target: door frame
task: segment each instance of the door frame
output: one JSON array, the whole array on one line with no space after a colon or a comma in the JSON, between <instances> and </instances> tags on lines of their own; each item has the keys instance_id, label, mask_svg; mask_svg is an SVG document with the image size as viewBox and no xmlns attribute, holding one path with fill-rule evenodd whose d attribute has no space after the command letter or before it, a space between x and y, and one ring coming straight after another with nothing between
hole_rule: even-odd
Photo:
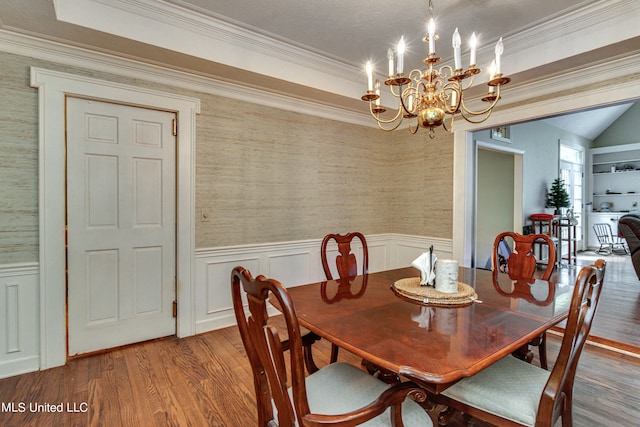
<instances>
[{"instance_id":1,"label":"door frame","mask_svg":"<svg viewBox=\"0 0 640 427\"><path fill-rule=\"evenodd\" d=\"M473 164L475 160L473 155L474 149L473 132L494 127L507 125L581 110L631 101L640 101L640 79L628 79L629 66L638 59L639 55L631 55L610 62L568 72L531 83L505 89L505 100L508 93L515 105L496 110L482 123L471 123L460 120L456 124L453 140L454 147L453 160L453 211L452 244L453 258L457 259L462 266L471 266L473 247L473 218L469 213L473 206L474 176ZM516 101L529 98L534 94L542 99L532 103L520 103ZM574 92L568 90L579 86L590 87L584 91ZM607 81L611 84L605 85L596 84ZM563 93L559 97L555 92Z\"/></svg>"},{"instance_id":2,"label":"door frame","mask_svg":"<svg viewBox=\"0 0 640 427\"><path fill-rule=\"evenodd\" d=\"M67 95L93 99L167 111L176 113L180 125L177 128L176 166L176 298L180 303L177 318L177 335L181 337L193 335L195 331L194 287L195 217L195 132L196 116L200 111L200 99L129 85L35 67L31 67L31 86L38 88L39 128L39 241L40 297L40 370L65 365L67 358L65 244L65 126L65 104Z\"/></svg>"},{"instance_id":3,"label":"door frame","mask_svg":"<svg viewBox=\"0 0 640 427\"><path fill-rule=\"evenodd\" d=\"M477 223L478 213L477 189L478 173L478 150L483 150L492 151L513 156L514 165L513 172L513 183L514 187L513 202L513 230L517 232L521 232L523 225L523 205L524 175L523 164L525 151L504 146L480 141L475 141L474 164L474 188L473 195L474 199L473 210L473 241L471 251L471 267L478 268L475 264L476 260L477 231L478 227Z\"/></svg>"}]
</instances>

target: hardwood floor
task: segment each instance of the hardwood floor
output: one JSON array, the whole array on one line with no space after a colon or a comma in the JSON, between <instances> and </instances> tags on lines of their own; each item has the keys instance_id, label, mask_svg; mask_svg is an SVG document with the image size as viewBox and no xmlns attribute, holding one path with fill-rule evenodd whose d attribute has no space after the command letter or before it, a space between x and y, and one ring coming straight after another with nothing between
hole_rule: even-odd
<instances>
[{"instance_id":1,"label":"hardwood floor","mask_svg":"<svg viewBox=\"0 0 640 427\"><path fill-rule=\"evenodd\" d=\"M98 355L72 360L66 366L0 380L0 400L3 406L0 415L0 425L9 427L38 426L209 426L246 427L256 425L254 394L250 369L236 328L232 327L183 339L172 338L140 344ZM610 426L635 426L640 415L640 359L587 345L581 359L574 390L574 427ZM320 366L328 363L331 347L325 339L314 346L315 357ZM559 337L549 336L549 361L553 364L559 347ZM62 406L63 412L32 412L34 405ZM359 365L359 358L341 350L339 360ZM457 414L449 425L453 427L465 426ZM16 411L24 404L24 412L9 412L11 403ZM440 407L429 413L435 421ZM475 422L481 427L488 424Z\"/></svg>"},{"instance_id":2,"label":"hardwood floor","mask_svg":"<svg viewBox=\"0 0 640 427\"><path fill-rule=\"evenodd\" d=\"M589 265L598 258L604 259L607 263L604 285L598 308L589 339L593 342L612 347L640 355L640 281L637 276L628 255L598 255L588 250L578 255L578 269L559 269L561 274L575 274L581 265Z\"/></svg>"},{"instance_id":3,"label":"hardwood floor","mask_svg":"<svg viewBox=\"0 0 640 427\"><path fill-rule=\"evenodd\" d=\"M14 427L35 426L209 426L246 427L256 425L255 402L251 373L237 329L232 327L183 339L173 338L143 343L101 354L72 360L64 367L21 375L0 380L0 426ZM588 345L582 355L574 389L574 427L608 426L636 426L640 417L640 358ZM610 258L605 285L591 335L602 334L607 344L614 338L627 350L640 349L639 293L640 283L634 273L630 276L626 265ZM314 346L314 354L319 366L328 363L331 345L323 339ZM549 365L554 363L559 347L560 337L549 335ZM359 359L345 351L340 351L340 360L359 365ZM457 414L449 425L455 427L466 425ZM440 407L429 413L435 421ZM589 254L581 258L581 262L589 262ZM563 270L559 274L572 274L570 270ZM488 425L477 421L476 426L484 427Z\"/></svg>"}]
</instances>

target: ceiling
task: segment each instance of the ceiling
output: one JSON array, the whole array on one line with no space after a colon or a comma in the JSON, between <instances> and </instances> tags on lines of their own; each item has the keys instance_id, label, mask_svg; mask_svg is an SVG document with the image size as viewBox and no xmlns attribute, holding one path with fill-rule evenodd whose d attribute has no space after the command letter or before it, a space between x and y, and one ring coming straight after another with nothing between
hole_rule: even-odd
<instances>
[{"instance_id":1,"label":"ceiling","mask_svg":"<svg viewBox=\"0 0 640 427\"><path fill-rule=\"evenodd\" d=\"M384 0L325 0L319 1L283 0L93 0L3 0L0 4L0 24L3 30L34 36L100 52L118 55L243 85L267 88L271 91L333 105L339 105L354 111L363 109L356 93L343 89L362 78L363 63L373 60L380 74L384 74L387 49L395 46L402 35L408 43L405 68L421 67L426 51L424 42L429 2L424 0L406 0L395 2ZM579 17L582 10L594 6L599 0L572 1L568 0L433 0L437 31L436 51L446 64L452 59L451 36L457 27L463 39L463 63L466 41L474 30L479 38L478 65L484 69L493 57L493 46L501 36L505 41L505 72L521 82L531 77L531 64L523 65L515 59L509 63L509 57L535 43L536 31L544 26L556 31L563 16L574 14ZM557 48L539 53L538 63L548 72L561 71L568 61L573 68L630 49L622 39L614 44L618 49L595 49L563 58ZM561 128L576 127L576 133L592 139L624 111L623 107L614 107L607 112L591 113L552 119L551 123ZM226 40L211 33L224 28L224 38L236 37L233 43L259 44L255 51L224 50ZM326 63L339 75L329 79L336 87L327 89L326 76L316 76ZM285 60L298 65L286 66L275 61L280 52L290 56ZM266 51L278 53L265 58L259 56ZM189 35L176 29L188 26ZM325 83L306 83L317 80ZM562 38L561 34L548 36Z\"/></svg>"}]
</instances>

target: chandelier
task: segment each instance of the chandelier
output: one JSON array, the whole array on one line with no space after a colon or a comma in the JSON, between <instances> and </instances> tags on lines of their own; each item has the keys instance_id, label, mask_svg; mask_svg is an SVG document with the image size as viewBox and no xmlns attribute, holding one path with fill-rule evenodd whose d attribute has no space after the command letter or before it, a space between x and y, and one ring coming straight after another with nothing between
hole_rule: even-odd
<instances>
[{"instance_id":1,"label":"chandelier","mask_svg":"<svg viewBox=\"0 0 640 427\"><path fill-rule=\"evenodd\" d=\"M490 104L484 108L475 111L465 104L465 91L473 85L474 76L481 72L476 63L477 36L473 33L470 40L470 59L468 68L463 70L461 56L461 38L457 27L451 39L454 50L454 68L448 65L438 68L434 68L441 59L435 54L435 43L438 37L435 33L435 24L432 1L429 0L429 12L428 35L423 39L428 46L428 55L424 62L427 70L414 69L407 74L403 71L405 46L404 37L399 40L395 53L389 48L387 55L389 66L389 76L384 82L393 96L399 99L398 111L394 116L383 119L382 115L386 110L380 103L380 80L373 81L373 67L369 60L366 65L367 83L367 92L361 99L369 102L370 113L377 122L379 128L385 131L394 131L407 118L409 131L414 135L420 127L428 128L430 137L435 138L434 129L442 125L447 131L452 131L454 119L457 115L472 123L481 123L487 119L500 98L500 86L510 82L510 78L503 76L501 72L501 57L504 48L501 37L495 47L495 57L489 70L488 93L481 100Z\"/></svg>"}]
</instances>

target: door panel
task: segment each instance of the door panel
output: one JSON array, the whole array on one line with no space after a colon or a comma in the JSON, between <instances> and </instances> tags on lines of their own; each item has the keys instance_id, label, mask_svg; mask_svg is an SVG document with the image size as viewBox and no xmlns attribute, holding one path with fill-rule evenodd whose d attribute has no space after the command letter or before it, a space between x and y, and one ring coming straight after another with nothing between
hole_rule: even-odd
<instances>
[{"instance_id":1,"label":"door panel","mask_svg":"<svg viewBox=\"0 0 640 427\"><path fill-rule=\"evenodd\" d=\"M67 212L68 234L67 264L68 268L68 331L69 355L76 355L174 334L176 325L173 315L173 302L175 298L175 157L176 141L172 134L174 114L128 106L74 98L67 98Z\"/></svg>"}]
</instances>

